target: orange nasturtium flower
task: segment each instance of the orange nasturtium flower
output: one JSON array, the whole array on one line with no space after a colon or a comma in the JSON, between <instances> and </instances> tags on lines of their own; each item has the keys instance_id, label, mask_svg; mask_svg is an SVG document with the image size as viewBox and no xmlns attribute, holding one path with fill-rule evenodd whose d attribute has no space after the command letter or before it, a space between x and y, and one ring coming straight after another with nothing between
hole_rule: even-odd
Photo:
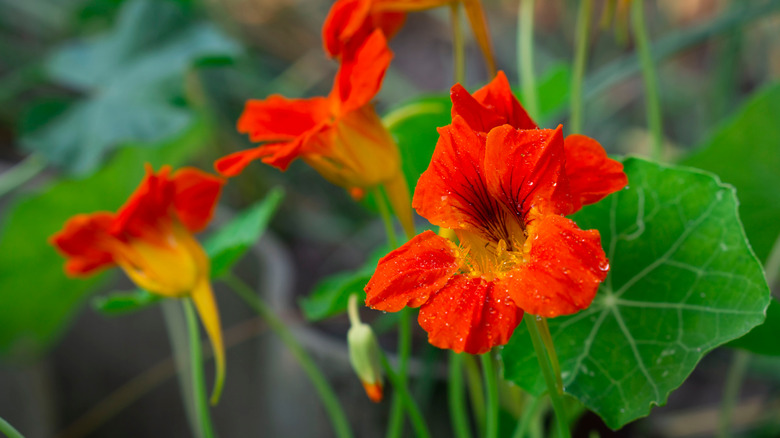
<instances>
[{"instance_id":1,"label":"orange nasturtium flower","mask_svg":"<svg viewBox=\"0 0 780 438\"><path fill-rule=\"evenodd\" d=\"M264 143L256 148L237 152L217 160L215 167L224 176L236 176L251 162L257 159L285 171L292 161L299 157L316 170L327 180L348 190L355 199L361 199L367 190L383 186L393 208L404 228L413 235L414 230L409 191L401 169L401 160L398 147L376 113L371 100L379 90L392 56L382 32L376 30L365 42L352 58L343 62L336 76L331 93L326 97L316 97L305 99L288 99L279 95L272 95L263 100L249 100L237 124L239 132L248 134L251 141Z\"/></svg>"},{"instance_id":2,"label":"orange nasturtium flower","mask_svg":"<svg viewBox=\"0 0 780 438\"><path fill-rule=\"evenodd\" d=\"M440 136L429 167L419 179L412 206L434 225L454 230L460 245L429 231L418 235L380 260L374 275L366 287L368 305L378 310L397 311L405 306L420 307L419 323L429 334L429 342L438 347L479 354L506 343L525 312L550 317L574 313L589 306L609 267L597 230L580 230L572 220L563 217L624 187L627 182L621 163L611 160L596 141L581 135L570 136L564 140L561 129L538 129L512 94L505 76L501 72L492 82L472 95L459 85L452 87L453 124L439 129Z\"/></svg>"},{"instance_id":3,"label":"orange nasturtium flower","mask_svg":"<svg viewBox=\"0 0 780 438\"><path fill-rule=\"evenodd\" d=\"M117 264L140 287L152 293L169 298L189 297L193 300L213 347L216 365L216 379L211 401L217 403L225 375L225 358L218 310L210 284L210 260L192 234L206 228L211 218L225 180L193 168L182 168L170 176L170 166L163 167L156 175L148 164L147 175L129 199L116 213L104 212L77 215L68 220L63 229L51 237L50 241L67 259L65 270L70 277L86 276Z\"/></svg>"},{"instance_id":4,"label":"orange nasturtium flower","mask_svg":"<svg viewBox=\"0 0 780 438\"><path fill-rule=\"evenodd\" d=\"M325 50L331 57L348 58L375 29L382 30L387 39L391 39L398 31L405 21L406 13L425 10L447 5L462 3L472 27L475 38L483 53L491 75L495 73L495 64L491 42L484 13L480 0L338 0L333 4L323 27L323 41Z\"/></svg>"}]
</instances>

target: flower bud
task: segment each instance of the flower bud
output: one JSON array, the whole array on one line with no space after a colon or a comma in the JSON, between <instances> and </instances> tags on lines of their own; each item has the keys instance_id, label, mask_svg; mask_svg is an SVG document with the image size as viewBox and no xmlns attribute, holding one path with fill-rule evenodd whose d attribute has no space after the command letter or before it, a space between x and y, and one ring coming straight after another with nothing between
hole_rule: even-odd
<instances>
[{"instance_id":1,"label":"flower bud","mask_svg":"<svg viewBox=\"0 0 780 438\"><path fill-rule=\"evenodd\" d=\"M372 401L377 402L381 401L383 394L383 381L380 357L379 345L375 335L370 326L359 321L353 319L352 324L347 334L350 359L353 368L361 381L368 396Z\"/></svg>"}]
</instances>

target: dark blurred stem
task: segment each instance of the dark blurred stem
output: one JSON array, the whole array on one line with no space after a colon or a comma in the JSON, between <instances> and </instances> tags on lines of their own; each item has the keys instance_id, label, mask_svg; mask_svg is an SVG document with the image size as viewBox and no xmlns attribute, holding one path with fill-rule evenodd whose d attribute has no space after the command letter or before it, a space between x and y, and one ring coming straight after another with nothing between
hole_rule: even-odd
<instances>
[{"instance_id":1,"label":"dark blurred stem","mask_svg":"<svg viewBox=\"0 0 780 438\"><path fill-rule=\"evenodd\" d=\"M316 364L283 321L273 312L263 300L258 297L254 290L241 280L230 274L222 278L245 303L258 313L296 358L314 386L327 412L333 426L336 436L340 438L349 438L353 436L349 423L336 394Z\"/></svg>"},{"instance_id":2,"label":"dark blurred stem","mask_svg":"<svg viewBox=\"0 0 780 438\"><path fill-rule=\"evenodd\" d=\"M393 250L398 247L397 239L394 228L393 220L385 197L381 190L377 188L373 192L375 201L384 224L388 242L388 243Z\"/></svg>"},{"instance_id":3,"label":"dark blurred stem","mask_svg":"<svg viewBox=\"0 0 780 438\"><path fill-rule=\"evenodd\" d=\"M733 355L733 359L726 379L718 427L718 438L725 438L731 437L732 420L735 407L738 401L740 390L751 354L744 351L736 350Z\"/></svg>"},{"instance_id":4,"label":"dark blurred stem","mask_svg":"<svg viewBox=\"0 0 780 438\"><path fill-rule=\"evenodd\" d=\"M464 41L460 17L460 2L453 2L450 4L451 12L451 22L453 37L453 51L454 73L454 81L463 85L465 81L465 50Z\"/></svg>"},{"instance_id":5,"label":"dark blurred stem","mask_svg":"<svg viewBox=\"0 0 780 438\"><path fill-rule=\"evenodd\" d=\"M554 375L548 354L541 336L539 330L536 316L526 314L524 318L544 378L555 414L555 423L560 438L570 438L571 434L568 425L568 418L563 401L562 392L562 387L558 386L558 380Z\"/></svg>"},{"instance_id":6,"label":"dark blurred stem","mask_svg":"<svg viewBox=\"0 0 780 438\"><path fill-rule=\"evenodd\" d=\"M497 378L490 351L480 356L482 367L486 397L486 405L485 409L486 415L485 438L498 438L499 434L499 404Z\"/></svg>"},{"instance_id":7,"label":"dark blurred stem","mask_svg":"<svg viewBox=\"0 0 780 438\"><path fill-rule=\"evenodd\" d=\"M471 404L476 420L478 430L485 430L486 416L484 392L479 367L473 355L468 354L463 356L463 362L466 374L467 382Z\"/></svg>"},{"instance_id":8,"label":"dark blurred stem","mask_svg":"<svg viewBox=\"0 0 780 438\"><path fill-rule=\"evenodd\" d=\"M517 48L518 52L517 57L518 67L524 100L524 104L531 117L535 119L539 116L539 106L535 73L533 60L534 10L535 0L520 0L518 15Z\"/></svg>"},{"instance_id":9,"label":"dark blurred stem","mask_svg":"<svg viewBox=\"0 0 780 438\"><path fill-rule=\"evenodd\" d=\"M656 161L661 161L663 154L663 137L662 118L656 71L644 17L644 0L634 0L631 6L631 19L633 27L645 85L645 96L648 125L651 135L652 146L651 151L651 158Z\"/></svg>"},{"instance_id":10,"label":"dark blurred stem","mask_svg":"<svg viewBox=\"0 0 780 438\"><path fill-rule=\"evenodd\" d=\"M525 437L530 425L539 415L543 406L544 397L534 397L528 394L524 405L522 414L519 420L516 428L512 436L514 438L521 438Z\"/></svg>"},{"instance_id":11,"label":"dark blurred stem","mask_svg":"<svg viewBox=\"0 0 780 438\"><path fill-rule=\"evenodd\" d=\"M205 386L205 377L203 367L203 358L198 323L193 305L190 299L182 299L186 321L189 343L189 350L190 354L189 363L191 371L193 394L196 415L201 434L205 438L214 438L213 426L211 421L209 404Z\"/></svg>"},{"instance_id":12,"label":"dark blurred stem","mask_svg":"<svg viewBox=\"0 0 780 438\"><path fill-rule=\"evenodd\" d=\"M0 198L19 187L37 175L45 169L46 163L45 159L41 156L36 154L32 154L0 175Z\"/></svg>"},{"instance_id":13,"label":"dark blurred stem","mask_svg":"<svg viewBox=\"0 0 780 438\"><path fill-rule=\"evenodd\" d=\"M582 129L583 99L583 83L585 70L587 59L588 46L593 5L593 0L582 0L578 8L575 36L575 54L572 77L571 92L571 116L570 121L571 133L580 133Z\"/></svg>"},{"instance_id":14,"label":"dark blurred stem","mask_svg":"<svg viewBox=\"0 0 780 438\"><path fill-rule=\"evenodd\" d=\"M390 365L383 351L380 350L380 359L387 375L392 384L395 389L395 397L400 400L400 406L405 409L409 416L415 433L418 438L430 438L430 434L424 418L419 408L409 392L406 383L405 375L394 371Z\"/></svg>"},{"instance_id":15,"label":"dark blurred stem","mask_svg":"<svg viewBox=\"0 0 780 438\"><path fill-rule=\"evenodd\" d=\"M471 438L470 428L464 395L463 366L463 355L450 351L449 356L448 402L451 422L457 438Z\"/></svg>"},{"instance_id":16,"label":"dark blurred stem","mask_svg":"<svg viewBox=\"0 0 780 438\"><path fill-rule=\"evenodd\" d=\"M0 430L6 437L11 438L24 438L22 434L16 430L13 426L1 417L0 418Z\"/></svg>"},{"instance_id":17,"label":"dark blurred stem","mask_svg":"<svg viewBox=\"0 0 780 438\"><path fill-rule=\"evenodd\" d=\"M398 384L394 384L396 391L393 397L387 433L387 438L397 438L401 436L403 431L403 401L402 394L400 390L407 391L407 379L408 363L411 352L411 315L412 309L405 308L400 311L400 315L398 329L398 354L399 358L398 369Z\"/></svg>"}]
</instances>

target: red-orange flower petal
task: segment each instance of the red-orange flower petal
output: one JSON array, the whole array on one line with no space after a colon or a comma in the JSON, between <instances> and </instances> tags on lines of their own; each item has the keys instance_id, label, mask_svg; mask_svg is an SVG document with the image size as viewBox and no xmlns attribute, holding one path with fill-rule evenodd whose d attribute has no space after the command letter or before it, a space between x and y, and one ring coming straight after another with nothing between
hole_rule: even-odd
<instances>
[{"instance_id":1,"label":"red-orange flower petal","mask_svg":"<svg viewBox=\"0 0 780 438\"><path fill-rule=\"evenodd\" d=\"M514 95L503 71L499 71L495 78L489 83L477 91L472 95L459 84L454 85L451 90L452 110L453 119L458 115L464 118L471 128L478 131L487 133L493 128L505 124L509 124L518 129L534 129L538 127L524 109Z\"/></svg>"},{"instance_id":2,"label":"red-orange flower petal","mask_svg":"<svg viewBox=\"0 0 780 438\"><path fill-rule=\"evenodd\" d=\"M596 203L608 195L625 187L628 181L622 163L609 158L600 144L595 140L586 136L574 134L566 137L564 144L566 159L566 173L568 177L572 194L572 198L575 204L572 212L579 210L580 206Z\"/></svg>"},{"instance_id":3,"label":"red-orange flower petal","mask_svg":"<svg viewBox=\"0 0 780 438\"><path fill-rule=\"evenodd\" d=\"M543 129L525 130L515 129L508 124L489 131L486 142L485 163L487 186L493 198L498 199L514 213L521 215L523 221L531 208L535 207L545 214L558 214L568 212L571 208L570 186L564 169L564 143L560 125L556 130Z\"/></svg>"},{"instance_id":4,"label":"red-orange flower petal","mask_svg":"<svg viewBox=\"0 0 780 438\"><path fill-rule=\"evenodd\" d=\"M484 224L494 219L499 212L496 201L490 197L485 183L483 165L485 149L484 140L465 123L461 117L456 117L452 124L438 129L440 135L429 166L419 179L415 190L412 205L417 212L435 225L451 229L483 228Z\"/></svg>"},{"instance_id":5,"label":"red-orange flower petal","mask_svg":"<svg viewBox=\"0 0 780 438\"><path fill-rule=\"evenodd\" d=\"M556 215L545 215L531 220L528 224L528 238L525 244L528 261L520 265L502 281L511 295L513 301L528 313L545 317L552 317L574 313L588 307L594 298L600 283L606 278L609 267L608 262L601 245L600 236L597 230L580 230L573 221Z\"/></svg>"},{"instance_id":6,"label":"red-orange flower petal","mask_svg":"<svg viewBox=\"0 0 780 438\"><path fill-rule=\"evenodd\" d=\"M378 310L391 311L398 311L406 306L417 307L426 302L432 294L441 289L458 269L461 262L457 248L452 242L437 235L430 230L416 236L406 243L381 259L373 276L365 288L367 295L366 304Z\"/></svg>"},{"instance_id":7,"label":"red-orange flower petal","mask_svg":"<svg viewBox=\"0 0 780 438\"><path fill-rule=\"evenodd\" d=\"M402 12L392 12L372 11L372 0L338 0L332 6L323 26L323 43L326 53L332 57L342 57L349 58L376 29L380 29L387 39L392 38L402 26L407 15Z\"/></svg>"},{"instance_id":8,"label":"red-orange flower petal","mask_svg":"<svg viewBox=\"0 0 780 438\"><path fill-rule=\"evenodd\" d=\"M440 291L431 296L430 300L420 308L419 321L421 327L429 333L429 342L437 347L451 349L456 352L465 352L473 354L483 354L495 346L506 344L514 330L521 320L524 312L509 298L508 292L495 282L489 282L480 277L471 277L464 275L458 275L453 277Z\"/></svg>"},{"instance_id":9,"label":"red-orange flower petal","mask_svg":"<svg viewBox=\"0 0 780 438\"><path fill-rule=\"evenodd\" d=\"M338 114L343 114L357 109L369 103L380 89L386 71L393 56L387 45L386 37L378 30L372 33L356 53L354 57L344 60L337 74L330 97L334 102L338 102Z\"/></svg>"},{"instance_id":10,"label":"red-orange flower petal","mask_svg":"<svg viewBox=\"0 0 780 438\"><path fill-rule=\"evenodd\" d=\"M77 215L68 220L62 230L51 237L50 242L68 257L65 268L67 274L73 276L86 276L114 264L114 260L108 240L109 236L109 229L114 219L114 214L106 212Z\"/></svg>"},{"instance_id":11,"label":"red-orange flower petal","mask_svg":"<svg viewBox=\"0 0 780 438\"><path fill-rule=\"evenodd\" d=\"M225 180L216 176L207 174L194 168L183 168L176 172L171 181L174 187L173 207L179 220L190 232L197 233L204 229L210 222Z\"/></svg>"}]
</instances>

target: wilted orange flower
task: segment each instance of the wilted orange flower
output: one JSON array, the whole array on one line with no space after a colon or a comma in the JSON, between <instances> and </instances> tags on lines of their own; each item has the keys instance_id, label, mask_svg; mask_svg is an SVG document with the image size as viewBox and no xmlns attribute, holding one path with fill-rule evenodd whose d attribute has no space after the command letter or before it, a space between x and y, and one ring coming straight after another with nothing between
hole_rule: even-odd
<instances>
[{"instance_id":1,"label":"wilted orange flower","mask_svg":"<svg viewBox=\"0 0 780 438\"><path fill-rule=\"evenodd\" d=\"M472 96L459 85L452 87L453 123L439 130L440 136L429 167L419 179L412 206L434 225L454 230L460 245L429 231L420 234L382 259L366 288L368 305L378 310L397 311L405 306L420 307L419 322L429 334L429 341L438 347L478 354L506 343L525 312L550 317L574 313L589 306L609 267L596 230L583 231L572 221L563 217L625 186L627 180L620 163L610 159L598 143L584 136L570 136L564 141L561 129L538 129L512 94L505 76L501 72L491 83Z\"/></svg>"},{"instance_id":2,"label":"wilted orange flower","mask_svg":"<svg viewBox=\"0 0 780 438\"><path fill-rule=\"evenodd\" d=\"M496 71L491 41L483 9L479 0L337 0L331 8L323 27L323 41L326 52L332 57L348 58L375 29L381 30L388 39L392 38L404 23L407 12L414 12L459 3L463 3L477 42L483 53L491 75Z\"/></svg>"},{"instance_id":3,"label":"wilted orange flower","mask_svg":"<svg viewBox=\"0 0 780 438\"><path fill-rule=\"evenodd\" d=\"M381 32L377 30L367 39L354 58L343 62L336 76L332 91L328 96L305 99L288 99L279 95L273 95L263 100L249 100L238 122L238 132L249 134L251 141L264 142L259 147L231 154L216 162L216 169L225 176L236 176L251 162L257 159L285 171L293 160L300 157L329 181L345 188L358 200L369 189L383 185L392 206L405 229L413 233L413 226L409 192L401 168L400 153L394 140L382 123L370 101L380 89L385 72L389 65L392 55Z\"/></svg>"},{"instance_id":4,"label":"wilted orange flower","mask_svg":"<svg viewBox=\"0 0 780 438\"><path fill-rule=\"evenodd\" d=\"M210 283L210 260L193 236L208 225L225 180L192 168L183 168L170 176L171 167L165 166L156 174L147 164L147 173L141 184L117 213L103 212L77 215L68 220L63 229L51 237L50 241L68 259L64 269L69 276L88 276L100 270L116 265L120 266L138 286L152 293L170 298L189 297L193 300L211 342L215 356L217 375L212 396L212 404L218 400L224 378L225 362L219 315Z\"/></svg>"}]
</instances>

